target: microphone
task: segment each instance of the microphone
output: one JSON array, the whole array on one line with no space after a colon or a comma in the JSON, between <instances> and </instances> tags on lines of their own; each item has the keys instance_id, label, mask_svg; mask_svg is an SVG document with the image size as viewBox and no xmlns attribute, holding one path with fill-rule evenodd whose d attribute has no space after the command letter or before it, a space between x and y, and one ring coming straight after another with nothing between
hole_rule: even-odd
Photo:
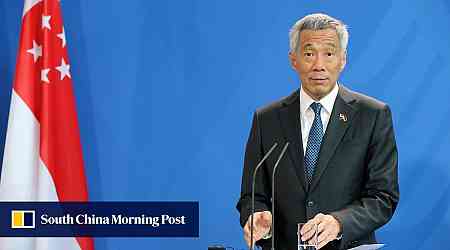
<instances>
[{"instance_id":1,"label":"microphone","mask_svg":"<svg viewBox=\"0 0 450 250\"><path fill-rule=\"evenodd\" d=\"M253 215L255 211L255 199L254 194L255 196L255 188L256 174L259 169L262 165L262 164L268 157L277 146L279 144L275 142L268 152L267 152L257 165L253 172L252 185L251 204L251 219L250 217L251 223L250 227L251 235L251 242L250 246L251 250L255 249L254 248L253 243Z\"/></svg>"},{"instance_id":2,"label":"microphone","mask_svg":"<svg viewBox=\"0 0 450 250\"><path fill-rule=\"evenodd\" d=\"M272 174L272 243L271 250L275 250L275 177L277 168L289 145L289 142L286 142L285 146L283 147L282 151L279 156L274 166Z\"/></svg>"},{"instance_id":3,"label":"microphone","mask_svg":"<svg viewBox=\"0 0 450 250\"><path fill-rule=\"evenodd\" d=\"M226 247L224 247L221 245L214 245L212 246L208 246L208 250L226 250Z\"/></svg>"}]
</instances>

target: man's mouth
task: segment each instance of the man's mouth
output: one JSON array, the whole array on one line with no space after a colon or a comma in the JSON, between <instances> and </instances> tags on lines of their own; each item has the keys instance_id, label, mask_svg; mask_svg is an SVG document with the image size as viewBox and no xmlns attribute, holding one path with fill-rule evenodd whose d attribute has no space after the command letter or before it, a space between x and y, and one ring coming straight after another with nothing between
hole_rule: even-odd
<instances>
[{"instance_id":1,"label":"man's mouth","mask_svg":"<svg viewBox=\"0 0 450 250\"><path fill-rule=\"evenodd\" d=\"M328 80L328 78L326 77L312 77L309 79L314 80Z\"/></svg>"}]
</instances>

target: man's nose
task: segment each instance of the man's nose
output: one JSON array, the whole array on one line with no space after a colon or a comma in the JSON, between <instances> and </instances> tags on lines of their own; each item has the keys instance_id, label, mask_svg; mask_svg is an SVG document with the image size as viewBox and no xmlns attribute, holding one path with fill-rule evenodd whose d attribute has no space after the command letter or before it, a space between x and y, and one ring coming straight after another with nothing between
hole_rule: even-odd
<instances>
[{"instance_id":1,"label":"man's nose","mask_svg":"<svg viewBox=\"0 0 450 250\"><path fill-rule=\"evenodd\" d=\"M316 58L315 59L313 66L313 71L325 71L324 63L324 59L322 55L318 54Z\"/></svg>"}]
</instances>

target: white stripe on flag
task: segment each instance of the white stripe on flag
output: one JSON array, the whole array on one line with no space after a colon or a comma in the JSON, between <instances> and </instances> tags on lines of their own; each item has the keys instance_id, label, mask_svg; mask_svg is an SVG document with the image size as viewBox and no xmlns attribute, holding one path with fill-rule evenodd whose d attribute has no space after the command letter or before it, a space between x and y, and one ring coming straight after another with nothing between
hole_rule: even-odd
<instances>
[{"instance_id":1,"label":"white stripe on flag","mask_svg":"<svg viewBox=\"0 0 450 250\"><path fill-rule=\"evenodd\" d=\"M32 250L80 250L78 243L74 237L67 238L65 237L54 237L50 238L46 237L35 238L27 237L29 238L15 237L11 237L9 238L0 238L0 248L3 250L19 250L23 249Z\"/></svg>"},{"instance_id":2,"label":"white stripe on flag","mask_svg":"<svg viewBox=\"0 0 450 250\"><path fill-rule=\"evenodd\" d=\"M27 201L36 200L38 183L39 159L39 124L30 109L16 93L13 88L11 99L11 103L5 145L0 186L0 201Z\"/></svg>"}]
</instances>

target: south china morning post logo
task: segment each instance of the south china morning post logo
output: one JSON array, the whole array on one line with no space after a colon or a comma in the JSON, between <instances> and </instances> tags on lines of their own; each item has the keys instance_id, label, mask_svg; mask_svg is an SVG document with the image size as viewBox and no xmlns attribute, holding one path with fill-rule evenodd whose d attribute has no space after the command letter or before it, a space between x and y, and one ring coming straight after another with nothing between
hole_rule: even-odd
<instances>
[{"instance_id":1,"label":"south china morning post logo","mask_svg":"<svg viewBox=\"0 0 450 250\"><path fill-rule=\"evenodd\" d=\"M12 210L11 213L11 228L14 229L34 229L35 227L35 211L33 210Z\"/></svg>"},{"instance_id":2,"label":"south china morning post logo","mask_svg":"<svg viewBox=\"0 0 450 250\"><path fill-rule=\"evenodd\" d=\"M3 219L0 218L0 237L121 237L199 237L199 206L197 201L191 202L187 201L179 202L112 202L106 201L104 202L0 202L0 214L5 215Z\"/></svg>"},{"instance_id":3,"label":"south china morning post logo","mask_svg":"<svg viewBox=\"0 0 450 250\"><path fill-rule=\"evenodd\" d=\"M150 216L143 214L136 216L128 216L121 214L113 214L109 216L100 216L93 214L78 214L76 215L66 214L62 216L51 216L47 214L42 214L40 218L40 224L43 225L143 225L150 226L154 228L158 228L162 225L185 225L188 223L188 219L184 216L176 216L176 217L165 214L158 216Z\"/></svg>"}]
</instances>

